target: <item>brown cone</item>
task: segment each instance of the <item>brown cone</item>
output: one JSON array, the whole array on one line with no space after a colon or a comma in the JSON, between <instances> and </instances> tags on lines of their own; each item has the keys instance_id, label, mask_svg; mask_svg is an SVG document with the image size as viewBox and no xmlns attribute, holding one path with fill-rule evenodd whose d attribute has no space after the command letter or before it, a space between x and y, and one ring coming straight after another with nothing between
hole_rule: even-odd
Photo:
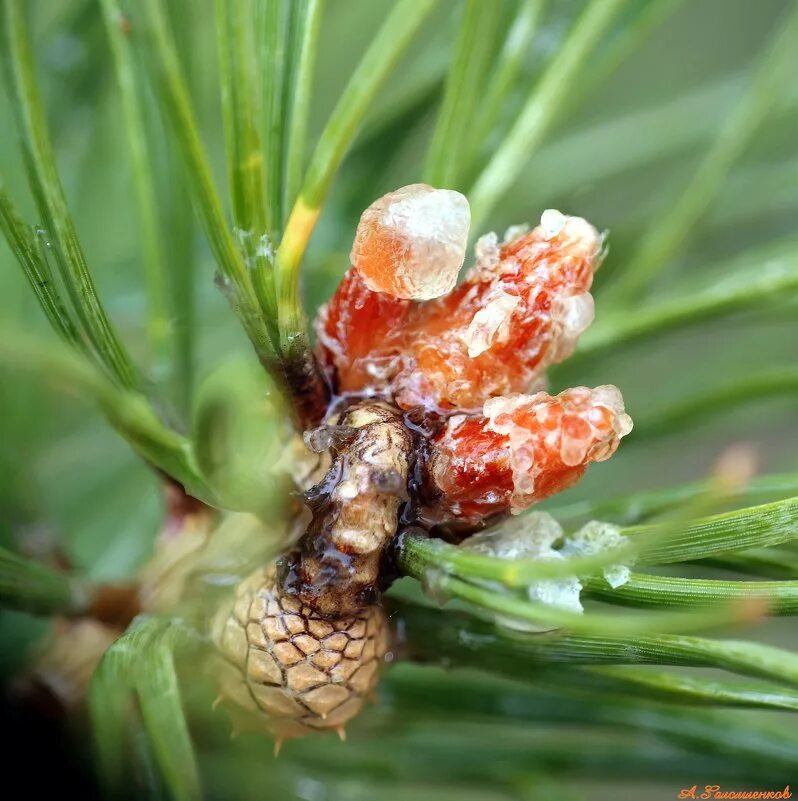
<instances>
[{"instance_id":1,"label":"brown cone","mask_svg":"<svg viewBox=\"0 0 798 801\"><path fill-rule=\"evenodd\" d=\"M354 615L327 620L294 598L281 592L275 582L274 566L260 569L238 586L232 608L225 609L213 620L213 637L223 657L220 678L222 696L247 709L266 713L265 727L281 739L300 736L315 730L339 730L362 709L368 695L377 687L381 667L389 644L388 620L380 606L372 605Z\"/></svg>"}]
</instances>

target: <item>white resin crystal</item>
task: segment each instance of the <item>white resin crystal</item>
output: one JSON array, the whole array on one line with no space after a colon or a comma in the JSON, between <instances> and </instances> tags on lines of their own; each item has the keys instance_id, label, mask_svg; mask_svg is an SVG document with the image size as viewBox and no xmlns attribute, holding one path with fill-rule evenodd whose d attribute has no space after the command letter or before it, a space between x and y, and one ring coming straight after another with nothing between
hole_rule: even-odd
<instances>
[{"instance_id":1,"label":"white resin crystal","mask_svg":"<svg viewBox=\"0 0 798 801\"><path fill-rule=\"evenodd\" d=\"M480 237L475 244L475 257L476 261L475 268L478 271L483 271L491 274L499 264L500 258L500 251L497 234L494 232L490 232Z\"/></svg>"},{"instance_id":2,"label":"white resin crystal","mask_svg":"<svg viewBox=\"0 0 798 801\"><path fill-rule=\"evenodd\" d=\"M632 419L625 411L624 401L620 390L615 385L610 384L598 386L592 390L595 402L603 405L612 410L615 414L613 425L615 433L619 438L627 435L633 430L633 423Z\"/></svg>"},{"instance_id":3,"label":"white resin crystal","mask_svg":"<svg viewBox=\"0 0 798 801\"><path fill-rule=\"evenodd\" d=\"M590 556L621 548L628 543L628 539L620 533L620 528L610 523L595 520L589 522L576 532L567 538L561 552L567 556ZM612 588L616 588L628 582L630 575L630 567L622 564L608 565L603 570L603 575L605 579Z\"/></svg>"},{"instance_id":4,"label":"white resin crystal","mask_svg":"<svg viewBox=\"0 0 798 801\"><path fill-rule=\"evenodd\" d=\"M523 558L537 558L541 556L551 556L554 552L553 547L563 536L563 529L556 519L546 512L535 511L520 517L512 518L487 531L472 535L461 545L465 549L503 559L511 560Z\"/></svg>"},{"instance_id":5,"label":"white resin crystal","mask_svg":"<svg viewBox=\"0 0 798 801\"><path fill-rule=\"evenodd\" d=\"M549 361L558 363L563 361L574 352L580 336L592 324L595 314L595 307L592 295L586 292L582 294L556 298L553 304L552 313L553 318L558 328L556 335L552 337L553 344L549 354Z\"/></svg>"},{"instance_id":6,"label":"white resin crystal","mask_svg":"<svg viewBox=\"0 0 798 801\"><path fill-rule=\"evenodd\" d=\"M558 210L554 209L545 209L541 216L540 223L547 239L553 238L559 234L563 228L568 218Z\"/></svg>"},{"instance_id":7,"label":"white resin crystal","mask_svg":"<svg viewBox=\"0 0 798 801\"><path fill-rule=\"evenodd\" d=\"M594 272L600 267L602 260L599 256L604 248L604 238L593 225L583 218L574 216L565 216L564 221L559 231L555 234L572 255L590 259L592 263L592 268Z\"/></svg>"},{"instance_id":8,"label":"white resin crystal","mask_svg":"<svg viewBox=\"0 0 798 801\"><path fill-rule=\"evenodd\" d=\"M566 557L553 547L563 536L563 529L552 516L544 512L533 512L520 517L514 518L487 532L474 535L465 541L461 547L468 550L506 560L525 559L537 559L543 561L561 561ZM555 579L544 579L533 582L526 588L531 601L578 614L583 612L580 596L582 585L576 575ZM535 624L504 616L496 616L497 622L509 628L527 632L541 632L556 629L555 625ZM501 585L490 582L485 582L493 588L501 589Z\"/></svg>"},{"instance_id":9,"label":"white resin crystal","mask_svg":"<svg viewBox=\"0 0 798 801\"><path fill-rule=\"evenodd\" d=\"M512 242L519 238L530 230L530 225L525 223L523 224L519 224L513 225L507 228L504 234L503 240L503 244L507 244Z\"/></svg>"},{"instance_id":10,"label":"white resin crystal","mask_svg":"<svg viewBox=\"0 0 798 801\"><path fill-rule=\"evenodd\" d=\"M374 291L386 292L400 298L426 300L446 294L455 286L458 273L464 261L470 223L470 208L465 196L453 190L437 189L425 184L413 184L384 195L369 206L362 214L351 253L352 264L357 268L368 288Z\"/></svg>"},{"instance_id":11,"label":"white resin crystal","mask_svg":"<svg viewBox=\"0 0 798 801\"><path fill-rule=\"evenodd\" d=\"M577 614L582 614L584 610L580 599L582 584L576 576L571 576L559 579L541 580L533 583L528 589L528 594L531 601L551 606L559 609ZM539 623L534 629L538 631L554 630L557 626L546 626ZM564 558L556 552L560 561Z\"/></svg>"},{"instance_id":12,"label":"white resin crystal","mask_svg":"<svg viewBox=\"0 0 798 801\"><path fill-rule=\"evenodd\" d=\"M498 289L480 310L476 312L467 329L464 338L468 351L469 357L474 358L491 348L493 344L506 342L509 334L510 321L513 314L520 302L520 298Z\"/></svg>"}]
</instances>

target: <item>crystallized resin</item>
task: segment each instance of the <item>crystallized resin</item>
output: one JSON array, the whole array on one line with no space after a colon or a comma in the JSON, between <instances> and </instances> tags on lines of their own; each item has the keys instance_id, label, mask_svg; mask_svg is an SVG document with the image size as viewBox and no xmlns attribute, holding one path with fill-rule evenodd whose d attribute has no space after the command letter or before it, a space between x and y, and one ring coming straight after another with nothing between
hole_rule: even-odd
<instances>
[{"instance_id":1,"label":"crystallized resin","mask_svg":"<svg viewBox=\"0 0 798 801\"><path fill-rule=\"evenodd\" d=\"M543 393L496 398L485 403L482 415L458 415L451 418L433 441L428 470L431 497L436 498L425 510L427 522L457 521L473 524L487 516L509 511L517 512L555 493L572 486L582 475L590 463L606 460L617 449L619 442L632 428L631 419L625 412L621 394L615 387L608 385L594 388L576 387L553 397Z\"/></svg>"},{"instance_id":2,"label":"crystallized resin","mask_svg":"<svg viewBox=\"0 0 798 801\"><path fill-rule=\"evenodd\" d=\"M563 537L563 529L553 517L545 512L532 512L519 517L513 518L488 531L471 536L460 546L465 550L506 560L529 559L544 561L564 561L565 555L554 547ZM535 580L525 589L531 601L578 614L583 612L580 596L583 585L576 576L566 576L561 578ZM503 615L496 615L497 623L516 630L534 632L553 630L558 626L519 620ZM503 585L492 582L482 582L487 586L501 590Z\"/></svg>"},{"instance_id":3,"label":"crystallized resin","mask_svg":"<svg viewBox=\"0 0 798 801\"><path fill-rule=\"evenodd\" d=\"M406 409L416 406L442 411L477 411L485 400L498 395L527 391L541 384L546 367L569 356L581 334L593 319L593 302L589 292L594 271L601 261L602 238L587 221L548 210L543 223L531 232L511 231L513 238L500 245L494 233L482 237L476 245L477 261L462 284L443 297L422 303L405 300L388 280L381 281L382 292L373 292L364 276L363 250L358 250L358 261L318 319L319 357L330 369L338 391L379 393Z\"/></svg>"},{"instance_id":4,"label":"crystallized resin","mask_svg":"<svg viewBox=\"0 0 798 801\"><path fill-rule=\"evenodd\" d=\"M619 527L607 522L593 520L587 523L580 529L567 538L562 549L563 556L592 556L611 550L620 549L629 543L628 538L621 534ZM631 574L630 566L622 564L614 564L603 568L603 577L612 588L616 588L628 582Z\"/></svg>"},{"instance_id":5,"label":"crystallized resin","mask_svg":"<svg viewBox=\"0 0 798 801\"><path fill-rule=\"evenodd\" d=\"M370 290L389 294L402 299L428 300L447 293L454 287L465 257L470 221L470 211L467 199L457 191L434 188L425 184L413 184L384 195L368 207L362 214L350 256L351 262Z\"/></svg>"},{"instance_id":6,"label":"crystallized resin","mask_svg":"<svg viewBox=\"0 0 798 801\"><path fill-rule=\"evenodd\" d=\"M580 217L563 217L563 223L554 235L542 225L499 247L498 260L489 245L482 240L478 261L461 285L444 298L425 304L407 323L406 349L401 369L392 382L391 391L402 409L420 405L430 408L476 410L490 397L524 391L541 383L546 367L567 357L574 349L579 336L593 320L593 303L589 291L600 257L602 240L597 231Z\"/></svg>"}]
</instances>

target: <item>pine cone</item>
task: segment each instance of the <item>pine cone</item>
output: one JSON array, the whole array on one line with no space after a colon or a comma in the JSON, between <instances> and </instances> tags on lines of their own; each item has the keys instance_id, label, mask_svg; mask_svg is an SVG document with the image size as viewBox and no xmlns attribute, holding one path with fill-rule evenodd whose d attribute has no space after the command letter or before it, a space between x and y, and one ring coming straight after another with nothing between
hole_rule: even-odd
<instances>
[{"instance_id":1,"label":"pine cone","mask_svg":"<svg viewBox=\"0 0 798 801\"><path fill-rule=\"evenodd\" d=\"M225 661L221 676L222 696L249 710L265 712L268 717L263 723L279 740L301 736L315 730L336 729L342 736L344 725L360 712L367 697L377 686L381 666L389 646L388 621L381 607L372 604L355 615L326 620L294 598L283 593L276 584L275 568L261 568L238 586L232 608L223 609L213 622L213 637Z\"/></svg>"}]
</instances>

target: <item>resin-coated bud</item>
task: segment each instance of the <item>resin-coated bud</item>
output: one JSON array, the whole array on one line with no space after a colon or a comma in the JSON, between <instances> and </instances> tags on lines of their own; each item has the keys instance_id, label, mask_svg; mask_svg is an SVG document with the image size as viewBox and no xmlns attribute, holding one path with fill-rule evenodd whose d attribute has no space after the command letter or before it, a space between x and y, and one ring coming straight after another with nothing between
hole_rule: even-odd
<instances>
[{"instance_id":1,"label":"resin-coated bud","mask_svg":"<svg viewBox=\"0 0 798 801\"><path fill-rule=\"evenodd\" d=\"M403 272L385 266L389 260L378 246L382 234L370 233L371 250L355 247L356 267L349 271L328 305L321 310L317 323L319 360L327 367L336 392L378 394L406 410L416 406L444 413L453 411L476 412L489 398L541 387L547 367L568 357L594 316L593 299L589 291L603 254L603 237L587 221L550 209L543 212L540 225L530 231L519 227L509 230L502 244L494 233L482 236L476 245L476 263L463 282L443 296L423 302L417 300L430 295L398 291L396 283ZM393 276L379 284L369 283L368 275ZM416 253L428 247L422 236L411 249ZM412 273L418 281L423 274L416 260ZM362 231L373 229L361 223ZM438 197L437 189L428 198Z\"/></svg>"},{"instance_id":2,"label":"resin-coated bud","mask_svg":"<svg viewBox=\"0 0 798 801\"><path fill-rule=\"evenodd\" d=\"M591 324L594 314L593 300L589 292L595 271L601 262L602 239L596 229L582 218L566 216L554 210L545 211L538 227L500 245L496 236L489 233L477 243L477 262L460 285L445 297L424 305L406 324L406 349L390 390L401 409L418 405L445 410L477 411L488 398L515 392L528 392L543 381L546 368L570 356L582 332Z\"/></svg>"},{"instance_id":3,"label":"resin-coated bud","mask_svg":"<svg viewBox=\"0 0 798 801\"><path fill-rule=\"evenodd\" d=\"M426 520L431 523L457 522L474 523L488 516L510 511L518 512L543 499L576 483L590 463L607 460L617 449L620 439L631 431L633 421L625 411L621 394L613 385L592 388L580 387L567 390L554 397L543 393L496 398L485 403L482 415L460 415L452 417L434 440L428 473L430 496L435 498L426 511Z\"/></svg>"},{"instance_id":4,"label":"resin-coated bud","mask_svg":"<svg viewBox=\"0 0 798 801\"><path fill-rule=\"evenodd\" d=\"M384 388L399 368L400 352L398 348L380 348L386 343L397 341L413 302L369 289L360 273L353 268L348 270L329 302L320 308L315 323L317 342L317 356L320 362L332 375L336 389L340 392L358 391L367 394Z\"/></svg>"},{"instance_id":5,"label":"resin-coated bud","mask_svg":"<svg viewBox=\"0 0 798 801\"><path fill-rule=\"evenodd\" d=\"M397 530L399 507L406 498L412 446L411 435L397 412L384 403L364 401L347 409L330 431L340 438L330 442L332 456L330 468L323 478L305 494L312 516L306 531L293 550L280 560L280 578L283 591L325 616L331 618L354 614L378 598L380 566L384 554Z\"/></svg>"},{"instance_id":6,"label":"resin-coated bud","mask_svg":"<svg viewBox=\"0 0 798 801\"><path fill-rule=\"evenodd\" d=\"M370 290L405 299L426 300L445 294L455 286L458 273L464 261L470 221L470 211L467 199L457 191L437 189L425 184L413 184L384 195L369 206L361 216L351 253L351 262Z\"/></svg>"}]
</instances>

